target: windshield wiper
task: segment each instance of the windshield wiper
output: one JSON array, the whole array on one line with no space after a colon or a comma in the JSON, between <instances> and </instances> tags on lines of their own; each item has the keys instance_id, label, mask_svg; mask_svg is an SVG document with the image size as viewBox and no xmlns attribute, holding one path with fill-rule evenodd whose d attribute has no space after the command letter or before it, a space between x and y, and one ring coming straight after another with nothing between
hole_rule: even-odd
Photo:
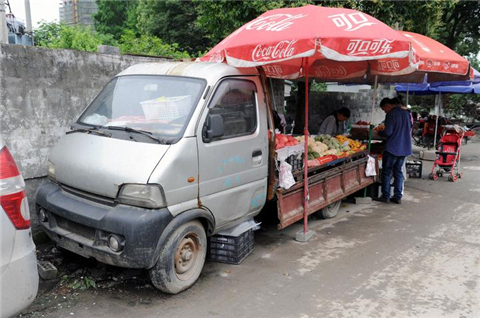
<instances>
[{"instance_id":1,"label":"windshield wiper","mask_svg":"<svg viewBox=\"0 0 480 318\"><path fill-rule=\"evenodd\" d=\"M73 129L69 131L66 132L66 134L76 133L77 132L81 132L89 134L93 133L94 134L107 137L111 137L111 134L108 134L99 130L98 127L93 127L89 128L81 128Z\"/></svg>"},{"instance_id":2,"label":"windshield wiper","mask_svg":"<svg viewBox=\"0 0 480 318\"><path fill-rule=\"evenodd\" d=\"M157 138L151 135L153 134L152 132L136 129L126 126L105 126L105 128L112 130L119 130L141 134L150 138L151 139L156 141L161 144L166 144L166 141L162 139Z\"/></svg>"}]
</instances>

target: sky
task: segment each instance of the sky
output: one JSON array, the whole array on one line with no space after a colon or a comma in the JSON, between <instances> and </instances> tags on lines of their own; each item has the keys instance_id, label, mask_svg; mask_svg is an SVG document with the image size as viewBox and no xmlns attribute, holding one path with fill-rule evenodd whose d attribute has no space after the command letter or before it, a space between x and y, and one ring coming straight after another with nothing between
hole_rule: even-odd
<instances>
[{"instance_id":1,"label":"sky","mask_svg":"<svg viewBox=\"0 0 480 318\"><path fill-rule=\"evenodd\" d=\"M30 0L31 13L32 19L32 24L33 28L36 28L41 20L44 20L48 22L59 21L59 12L60 0ZM25 22L25 9L24 0L9 0L12 11L16 18ZM6 9L7 13L8 13L8 8Z\"/></svg>"}]
</instances>

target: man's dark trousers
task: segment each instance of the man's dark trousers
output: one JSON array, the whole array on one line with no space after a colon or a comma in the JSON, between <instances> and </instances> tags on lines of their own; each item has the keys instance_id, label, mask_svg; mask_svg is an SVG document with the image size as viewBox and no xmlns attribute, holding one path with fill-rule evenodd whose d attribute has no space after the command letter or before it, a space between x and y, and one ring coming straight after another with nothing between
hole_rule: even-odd
<instances>
[{"instance_id":1,"label":"man's dark trousers","mask_svg":"<svg viewBox=\"0 0 480 318\"><path fill-rule=\"evenodd\" d=\"M402 198L403 186L403 182L404 178L402 170L405 160L406 156L396 156L388 152L384 152L382 162L382 197L390 199L391 195L391 178L393 173L394 183L394 194L393 198L399 200Z\"/></svg>"}]
</instances>

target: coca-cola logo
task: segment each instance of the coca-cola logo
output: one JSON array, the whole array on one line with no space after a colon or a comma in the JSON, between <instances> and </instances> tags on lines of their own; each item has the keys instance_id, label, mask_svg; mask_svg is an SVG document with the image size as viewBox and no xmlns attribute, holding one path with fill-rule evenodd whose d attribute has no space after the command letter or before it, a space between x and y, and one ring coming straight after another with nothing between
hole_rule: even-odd
<instances>
[{"instance_id":1,"label":"coca-cola logo","mask_svg":"<svg viewBox=\"0 0 480 318\"><path fill-rule=\"evenodd\" d=\"M277 32L285 30L289 28L293 23L294 25L294 21L305 17L308 15L300 14L295 15L287 14L276 14L271 16L261 17L251 22L246 25L245 29L250 30L258 30L273 31Z\"/></svg>"},{"instance_id":2,"label":"coca-cola logo","mask_svg":"<svg viewBox=\"0 0 480 318\"><path fill-rule=\"evenodd\" d=\"M220 51L218 51L210 55L209 60L207 61L211 62L215 62L218 63L223 62L223 57Z\"/></svg>"},{"instance_id":3,"label":"coca-cola logo","mask_svg":"<svg viewBox=\"0 0 480 318\"><path fill-rule=\"evenodd\" d=\"M252 61L260 61L279 60L288 58L293 56L295 52L294 44L298 41L296 40L285 40L278 43L274 45L266 45L260 44L256 46L252 53Z\"/></svg>"},{"instance_id":4,"label":"coca-cola logo","mask_svg":"<svg viewBox=\"0 0 480 318\"><path fill-rule=\"evenodd\" d=\"M341 28L345 31L355 31L363 27L370 26L377 23L373 22L370 22L367 17L363 13L357 12L359 13L346 14L344 13L328 16L334 23L337 27Z\"/></svg>"},{"instance_id":5,"label":"coca-cola logo","mask_svg":"<svg viewBox=\"0 0 480 318\"><path fill-rule=\"evenodd\" d=\"M391 44L394 40L381 39L367 40L363 40L357 39L359 40L351 40L347 47L347 54L352 56L359 55L368 55L385 54L390 53L392 48Z\"/></svg>"},{"instance_id":6,"label":"coca-cola logo","mask_svg":"<svg viewBox=\"0 0 480 318\"><path fill-rule=\"evenodd\" d=\"M379 61L378 63L378 67L379 71L396 71L400 69L400 65L398 60L390 60L388 61Z\"/></svg>"},{"instance_id":7,"label":"coca-cola logo","mask_svg":"<svg viewBox=\"0 0 480 318\"><path fill-rule=\"evenodd\" d=\"M263 68L265 72L267 75L276 76L281 76L283 73L283 71L281 67L277 65L264 65Z\"/></svg>"},{"instance_id":8,"label":"coca-cola logo","mask_svg":"<svg viewBox=\"0 0 480 318\"><path fill-rule=\"evenodd\" d=\"M347 73L346 69L342 66L333 67L323 66L318 66L314 67L314 70L316 77L325 78L335 78L344 77L348 74Z\"/></svg>"}]
</instances>

